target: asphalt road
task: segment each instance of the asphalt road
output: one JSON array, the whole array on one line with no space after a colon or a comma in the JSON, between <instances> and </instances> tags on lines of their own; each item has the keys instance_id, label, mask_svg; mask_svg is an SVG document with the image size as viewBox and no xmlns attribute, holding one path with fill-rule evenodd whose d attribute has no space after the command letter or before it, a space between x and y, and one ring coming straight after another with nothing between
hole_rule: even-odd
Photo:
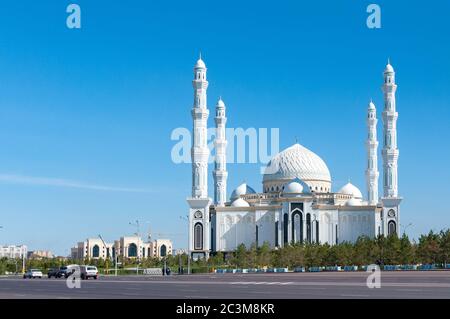
<instances>
[{"instance_id":1,"label":"asphalt road","mask_svg":"<svg viewBox=\"0 0 450 319\"><path fill-rule=\"evenodd\" d=\"M183 298L201 299L206 298L229 299L266 299L270 298L295 299L322 298L450 298L450 272L444 271L410 272L381 272L381 288L375 288L369 289L366 284L368 273L361 272L323 273L250 274L216 274L160 277L136 276L101 277L97 280L81 281L81 288L68 289L65 279L23 279L19 277L0 277L0 299L33 298L63 298L162 298Z\"/></svg>"}]
</instances>

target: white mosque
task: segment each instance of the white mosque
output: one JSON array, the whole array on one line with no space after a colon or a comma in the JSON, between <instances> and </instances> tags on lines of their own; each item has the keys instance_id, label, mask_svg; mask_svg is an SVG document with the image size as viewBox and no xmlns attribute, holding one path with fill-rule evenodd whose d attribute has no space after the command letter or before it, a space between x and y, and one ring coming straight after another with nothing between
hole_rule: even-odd
<instances>
[{"instance_id":1,"label":"white mosque","mask_svg":"<svg viewBox=\"0 0 450 319\"><path fill-rule=\"evenodd\" d=\"M363 197L362 192L349 182L337 191L333 191L331 174L325 162L315 153L299 144L295 144L274 156L268 164L262 180L262 193L257 192L245 183L237 187L227 201L226 139L225 135L226 115L226 106L220 97L217 103L215 116L216 134L214 143L216 153L214 175L214 202L209 196L207 188L209 151L207 145L207 123L209 112L207 105L207 69L201 57L194 66L194 104L191 112L193 120L193 133L191 154L192 160L192 196L187 199L189 206L189 252L195 258L206 257L215 252L231 252L242 243L249 247L253 244L260 245L267 241L273 249L293 243L327 243L331 245L343 242L355 242L359 236L375 237L381 234L385 235L398 234L400 213L399 206L402 199L398 195L398 185L397 166L398 156L396 124L397 118L395 93L397 88L394 70L389 61L384 71L384 81L382 88L384 95L384 110L382 114L384 139L382 152L383 168L383 197L378 197L378 166L377 115L375 106L371 101L368 106L367 123L368 134L366 143L367 153L367 165L366 176L367 198Z\"/></svg>"}]
</instances>

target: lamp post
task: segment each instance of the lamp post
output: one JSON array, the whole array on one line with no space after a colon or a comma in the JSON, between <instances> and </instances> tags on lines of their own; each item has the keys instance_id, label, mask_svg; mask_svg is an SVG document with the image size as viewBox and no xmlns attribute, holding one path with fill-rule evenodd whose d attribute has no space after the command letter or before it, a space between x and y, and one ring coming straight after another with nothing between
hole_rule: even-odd
<instances>
[{"instance_id":1,"label":"lamp post","mask_svg":"<svg viewBox=\"0 0 450 319\"><path fill-rule=\"evenodd\" d=\"M188 266L187 273L189 276L190 272L190 259L191 255L190 257L189 244L189 240L188 238L188 242L187 257L187 262ZM187 222L188 226L188 234L189 232L189 219L187 215L185 216L180 216L180 220L181 219Z\"/></svg>"},{"instance_id":2,"label":"lamp post","mask_svg":"<svg viewBox=\"0 0 450 319\"><path fill-rule=\"evenodd\" d=\"M405 226L401 225L403 229L403 233L405 234L406 233L406 229L414 224L410 223L409 224Z\"/></svg>"},{"instance_id":3,"label":"lamp post","mask_svg":"<svg viewBox=\"0 0 450 319\"><path fill-rule=\"evenodd\" d=\"M100 234L98 235L102 242L106 251L106 258L107 256L106 263L106 271L109 275L108 259L108 258L112 260L112 256L111 251L108 255L108 249L106 244L101 235ZM116 274L117 276L117 273Z\"/></svg>"}]
</instances>

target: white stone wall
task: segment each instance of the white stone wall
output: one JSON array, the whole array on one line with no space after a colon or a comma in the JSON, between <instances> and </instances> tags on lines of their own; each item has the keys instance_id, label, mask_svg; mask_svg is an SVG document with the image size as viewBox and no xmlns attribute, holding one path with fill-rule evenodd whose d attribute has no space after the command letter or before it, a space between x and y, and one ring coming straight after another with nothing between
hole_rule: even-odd
<instances>
[{"instance_id":1,"label":"white stone wall","mask_svg":"<svg viewBox=\"0 0 450 319\"><path fill-rule=\"evenodd\" d=\"M339 243L345 242L354 242L361 236L367 236L371 238L375 237L375 212L371 210L350 210L346 211L345 208L339 211L339 228L338 239Z\"/></svg>"}]
</instances>

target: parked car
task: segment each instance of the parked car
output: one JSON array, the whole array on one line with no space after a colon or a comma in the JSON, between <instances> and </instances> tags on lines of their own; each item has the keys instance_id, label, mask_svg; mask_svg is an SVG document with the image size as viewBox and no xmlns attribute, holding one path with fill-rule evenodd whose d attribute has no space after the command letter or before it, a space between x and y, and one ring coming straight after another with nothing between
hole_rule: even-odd
<instances>
[{"instance_id":1,"label":"parked car","mask_svg":"<svg viewBox=\"0 0 450 319\"><path fill-rule=\"evenodd\" d=\"M58 276L59 272L59 268L50 268L47 273L48 278L52 278L52 277L56 278L60 278Z\"/></svg>"},{"instance_id":2,"label":"parked car","mask_svg":"<svg viewBox=\"0 0 450 319\"><path fill-rule=\"evenodd\" d=\"M69 265L60 267L59 271L57 275L57 278L63 278L61 277L67 278L71 275L76 271L78 267L81 267L78 265L72 264L74 265Z\"/></svg>"},{"instance_id":3,"label":"parked car","mask_svg":"<svg viewBox=\"0 0 450 319\"><path fill-rule=\"evenodd\" d=\"M98 270L96 266L91 266L88 265L84 266L80 266L80 273L81 279L86 280L90 278L98 279Z\"/></svg>"},{"instance_id":4,"label":"parked car","mask_svg":"<svg viewBox=\"0 0 450 319\"><path fill-rule=\"evenodd\" d=\"M27 271L23 276L24 279L28 278L32 279L37 278L42 278L43 276L42 272L38 269L31 269Z\"/></svg>"}]
</instances>

